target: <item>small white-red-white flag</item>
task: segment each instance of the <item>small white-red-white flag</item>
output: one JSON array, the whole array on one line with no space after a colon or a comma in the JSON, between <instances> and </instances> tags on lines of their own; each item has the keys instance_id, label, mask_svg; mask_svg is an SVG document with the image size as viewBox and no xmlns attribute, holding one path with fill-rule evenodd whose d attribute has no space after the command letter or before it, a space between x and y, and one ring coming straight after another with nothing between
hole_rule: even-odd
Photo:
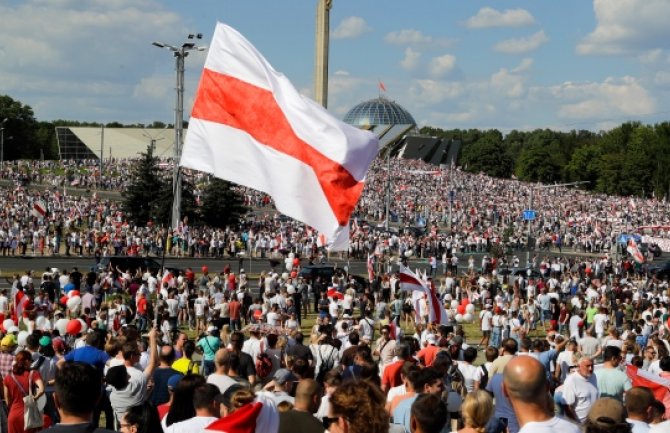
<instances>
[{"instance_id":1,"label":"small white-red-white flag","mask_svg":"<svg viewBox=\"0 0 670 433\"><path fill-rule=\"evenodd\" d=\"M218 177L268 193L273 199L278 210L315 228L327 236L330 250L347 250L349 245L349 219L363 189L363 182L369 165L378 152L378 138L372 133L346 124L329 114L323 107L299 94L286 77L274 69L249 41L231 27L217 23L195 100L180 164L185 167L211 173Z\"/></svg>"},{"instance_id":2,"label":"small white-red-white flag","mask_svg":"<svg viewBox=\"0 0 670 433\"><path fill-rule=\"evenodd\" d=\"M47 210L45 203L41 200L34 200L33 205L32 214L36 217L41 218L45 217Z\"/></svg>"},{"instance_id":3,"label":"small white-red-white flag","mask_svg":"<svg viewBox=\"0 0 670 433\"><path fill-rule=\"evenodd\" d=\"M401 265L399 274L400 286L401 290L412 292L414 302L416 303L421 297L426 296L429 302L429 320L431 323L448 324L449 320L443 305L438 298L435 290L430 281L424 281L407 267Z\"/></svg>"}]
</instances>

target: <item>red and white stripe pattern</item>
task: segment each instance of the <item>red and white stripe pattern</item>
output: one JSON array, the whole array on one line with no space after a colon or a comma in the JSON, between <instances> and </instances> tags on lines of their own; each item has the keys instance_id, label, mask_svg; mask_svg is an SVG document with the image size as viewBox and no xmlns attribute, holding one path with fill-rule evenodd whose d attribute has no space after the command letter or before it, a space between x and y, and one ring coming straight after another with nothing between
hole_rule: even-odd
<instances>
[{"instance_id":1,"label":"red and white stripe pattern","mask_svg":"<svg viewBox=\"0 0 670 433\"><path fill-rule=\"evenodd\" d=\"M412 292L415 309L421 296L427 296L429 303L429 320L431 323L448 324L449 322L448 316L436 293L435 289L430 282L422 280L408 268L401 265L399 274L400 284L400 289Z\"/></svg>"},{"instance_id":2,"label":"red and white stripe pattern","mask_svg":"<svg viewBox=\"0 0 670 433\"><path fill-rule=\"evenodd\" d=\"M641 386L650 389L654 395L654 398L662 402L667 399L670 400L670 380L667 379L639 368L629 364L626 368L626 372L633 386Z\"/></svg>"},{"instance_id":3,"label":"red and white stripe pattern","mask_svg":"<svg viewBox=\"0 0 670 433\"><path fill-rule=\"evenodd\" d=\"M363 182L369 165L378 151L378 139L374 134L347 125L329 114L323 107L300 95L287 78L273 68L251 43L231 27L218 22L196 96L181 161L182 166L211 173L218 177L268 193L273 199L278 210L315 228L326 235L331 250L347 250L349 242L349 218L363 189Z\"/></svg>"},{"instance_id":4,"label":"red and white stripe pattern","mask_svg":"<svg viewBox=\"0 0 670 433\"><path fill-rule=\"evenodd\" d=\"M631 236L628 240L627 249L627 251L633 258L637 263L644 263L645 261L644 255L641 253L635 241Z\"/></svg>"}]
</instances>

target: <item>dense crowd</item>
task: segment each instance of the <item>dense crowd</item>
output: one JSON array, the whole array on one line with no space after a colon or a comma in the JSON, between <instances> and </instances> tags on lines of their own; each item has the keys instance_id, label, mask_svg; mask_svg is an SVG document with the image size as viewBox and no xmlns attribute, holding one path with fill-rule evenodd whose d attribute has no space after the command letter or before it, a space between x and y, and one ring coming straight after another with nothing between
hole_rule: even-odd
<instances>
[{"instance_id":1,"label":"dense crowd","mask_svg":"<svg viewBox=\"0 0 670 433\"><path fill-rule=\"evenodd\" d=\"M440 169L414 160L391 160L388 171L385 162L377 159L370 168L363 193L351 224L350 258L366 258L369 252L387 258L410 254L424 258L435 256L444 260L445 252L452 249L463 252L488 251L496 244L513 251L524 250L529 233L538 249L568 249L592 253L609 252L613 254L619 234L639 231L653 236L667 248L670 212L666 200L613 197L589 193L563 186L547 186L466 173L456 168ZM20 161L6 164L0 177L15 181L16 187L0 189L3 207L0 211L0 254L5 255L142 255L166 253L171 256L211 257L234 256L243 253L252 257L279 256L291 251L302 256L315 256L324 243L318 233L273 211L270 198L263 193L239 187L246 204L254 210L238 226L219 229L192 227L185 223L173 230L153 221L140 226L129 224L118 202L100 197L95 192L101 187L97 161L64 161L57 166L53 161ZM113 160L106 163L102 183L114 190L122 190L128 180L132 160ZM200 188L209 180L204 173L187 171L186 175ZM523 211L529 208L536 210L537 217L531 223L523 219ZM92 196L72 195L73 188L86 188L94 192ZM44 190L31 189L34 183L49 187ZM387 201L390 227L385 229ZM171 162L165 161L163 165L169 171ZM43 211L37 212L35 202Z\"/></svg>"},{"instance_id":2,"label":"dense crowd","mask_svg":"<svg viewBox=\"0 0 670 433\"><path fill-rule=\"evenodd\" d=\"M110 269L101 272L49 269L39 275L31 270L13 278L10 289L1 290L0 374L3 381L8 433L29 431L68 432L90 431L89 422L120 432L324 432L382 433L495 432L666 432L670 427L670 337L668 281L646 276L628 257L617 261L605 255L595 258L535 258L538 275L530 271L508 276L488 256L461 275L451 265L437 273L428 265L422 283L434 291L440 305L430 305L430 296L417 296L397 272L380 272L363 288L349 275L337 274L328 280L299 278L300 260L289 255L281 274L269 270L251 279L243 270L212 272L207 268L157 274ZM444 307L447 319L442 323L430 322L431 309Z\"/></svg>"}]
</instances>

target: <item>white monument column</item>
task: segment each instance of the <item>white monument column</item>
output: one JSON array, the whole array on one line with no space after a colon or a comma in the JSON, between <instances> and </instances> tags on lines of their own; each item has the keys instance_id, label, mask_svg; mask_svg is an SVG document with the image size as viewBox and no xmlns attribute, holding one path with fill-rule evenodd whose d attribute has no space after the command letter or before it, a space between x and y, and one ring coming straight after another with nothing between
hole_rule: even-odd
<instances>
[{"instance_id":1,"label":"white monument column","mask_svg":"<svg viewBox=\"0 0 670 433\"><path fill-rule=\"evenodd\" d=\"M316 39L315 62L315 100L325 108L327 108L328 88L328 69L329 47L329 13L332 6L332 0L318 0L316 23Z\"/></svg>"}]
</instances>

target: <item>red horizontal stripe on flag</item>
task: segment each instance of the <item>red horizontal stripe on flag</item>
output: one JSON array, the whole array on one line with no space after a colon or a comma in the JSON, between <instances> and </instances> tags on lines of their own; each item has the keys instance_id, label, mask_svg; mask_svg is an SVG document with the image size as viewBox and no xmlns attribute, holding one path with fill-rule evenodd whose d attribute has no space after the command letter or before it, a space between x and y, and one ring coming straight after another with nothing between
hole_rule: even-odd
<instances>
[{"instance_id":1,"label":"red horizontal stripe on flag","mask_svg":"<svg viewBox=\"0 0 670 433\"><path fill-rule=\"evenodd\" d=\"M419 285L422 285L420 281L413 277L404 273L400 273L399 275L399 279L401 283L407 283Z\"/></svg>"},{"instance_id":2,"label":"red horizontal stripe on flag","mask_svg":"<svg viewBox=\"0 0 670 433\"><path fill-rule=\"evenodd\" d=\"M330 159L315 149L296 135L281 108L276 102L273 95L269 90L263 89L228 75L218 73L205 68L201 80L192 112L193 117L230 126L245 131L258 142L296 159L311 167L314 171L334 215L340 225L348 224L349 216L353 210L364 186L362 182L357 181L342 165Z\"/></svg>"}]
</instances>

